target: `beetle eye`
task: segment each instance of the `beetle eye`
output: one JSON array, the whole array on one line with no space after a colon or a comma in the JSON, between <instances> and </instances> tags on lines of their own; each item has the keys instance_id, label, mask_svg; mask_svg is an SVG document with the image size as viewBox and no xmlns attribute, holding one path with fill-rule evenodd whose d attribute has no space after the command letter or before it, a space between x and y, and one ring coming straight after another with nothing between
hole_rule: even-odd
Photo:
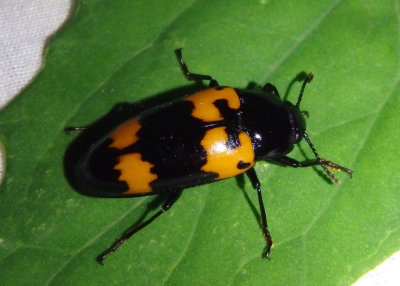
<instances>
[{"instance_id":1,"label":"beetle eye","mask_svg":"<svg viewBox=\"0 0 400 286\"><path fill-rule=\"evenodd\" d=\"M291 125L291 138L290 138L293 144L297 144L298 143L302 140L304 133L306 129L306 122L304 117L303 112L300 111L298 107L294 105L289 102L286 102L286 106L288 107L289 118Z\"/></svg>"},{"instance_id":2,"label":"beetle eye","mask_svg":"<svg viewBox=\"0 0 400 286\"><path fill-rule=\"evenodd\" d=\"M293 130L292 136L292 140L294 144L296 144L300 142L303 137L302 134L305 134L298 131L300 130L297 129L295 130Z\"/></svg>"}]
</instances>

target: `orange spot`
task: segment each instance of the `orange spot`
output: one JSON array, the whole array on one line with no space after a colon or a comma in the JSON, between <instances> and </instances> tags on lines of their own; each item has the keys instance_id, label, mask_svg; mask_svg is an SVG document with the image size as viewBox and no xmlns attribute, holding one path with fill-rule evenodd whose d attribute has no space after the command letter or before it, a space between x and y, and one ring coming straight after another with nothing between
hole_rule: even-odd
<instances>
[{"instance_id":1,"label":"orange spot","mask_svg":"<svg viewBox=\"0 0 400 286\"><path fill-rule=\"evenodd\" d=\"M228 141L228 137L224 127L219 127L208 130L201 142L201 145L207 150L207 163L200 169L207 172L214 172L219 175L217 179L221 179L235 176L248 170L254 165L254 155L253 148L250 137L245 132L241 132L239 135L240 146L234 149L231 149L226 146L226 142ZM246 169L239 169L237 166L239 162L247 163L251 164Z\"/></svg>"},{"instance_id":2,"label":"orange spot","mask_svg":"<svg viewBox=\"0 0 400 286\"><path fill-rule=\"evenodd\" d=\"M134 119L124 123L113 132L110 137L114 141L108 146L113 148L120 149L120 150L129 146L135 143L139 140L139 137L136 135L140 128L141 128L141 124L139 123L138 119Z\"/></svg>"},{"instance_id":3,"label":"orange spot","mask_svg":"<svg viewBox=\"0 0 400 286\"><path fill-rule=\"evenodd\" d=\"M131 153L119 157L119 163L113 168L122 172L118 179L120 181L125 181L128 185L129 189L124 194L134 194L147 193L152 191L152 190L149 184L159 177L155 174L151 173L151 169L154 165L148 162L142 160L140 153Z\"/></svg>"},{"instance_id":4,"label":"orange spot","mask_svg":"<svg viewBox=\"0 0 400 286\"><path fill-rule=\"evenodd\" d=\"M213 103L218 100L223 99L227 100L228 106L232 109L238 109L240 106L240 101L236 91L232 88L224 87L226 88L220 89L212 88L201 91L183 99L194 103L194 108L191 115L196 118L200 119L206 122L210 122L224 120L218 109Z\"/></svg>"}]
</instances>

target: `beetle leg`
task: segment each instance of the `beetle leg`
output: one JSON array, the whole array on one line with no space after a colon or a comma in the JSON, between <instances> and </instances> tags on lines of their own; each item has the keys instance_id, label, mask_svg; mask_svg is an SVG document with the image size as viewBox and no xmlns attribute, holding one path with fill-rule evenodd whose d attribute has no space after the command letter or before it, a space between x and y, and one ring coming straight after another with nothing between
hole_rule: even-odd
<instances>
[{"instance_id":1,"label":"beetle leg","mask_svg":"<svg viewBox=\"0 0 400 286\"><path fill-rule=\"evenodd\" d=\"M339 171L343 171L352 176L353 171L345 167L343 167L337 164L327 160L323 159L317 159L305 162L300 162L292 158L286 156L282 156L282 157L271 159L269 160L280 164L296 168L301 167L317 166L317 165L321 166L328 175L332 181L338 184L339 184L339 182L337 178L326 168L328 168Z\"/></svg>"},{"instance_id":2,"label":"beetle leg","mask_svg":"<svg viewBox=\"0 0 400 286\"><path fill-rule=\"evenodd\" d=\"M189 80L194 81L209 80L209 86L212 87L216 87L220 85L218 83L212 76L193 73L189 71L187 66L183 59L182 54L182 48L180 48L175 50L175 53L178 59L180 67L185 77Z\"/></svg>"},{"instance_id":3,"label":"beetle leg","mask_svg":"<svg viewBox=\"0 0 400 286\"><path fill-rule=\"evenodd\" d=\"M173 204L177 201L181 194L183 190L174 190L167 199L162 206L160 210L151 217L145 221L138 225L133 225L124 232L121 237L116 240L111 246L100 254L96 259L97 263L103 264L104 259L110 254L114 252L128 239L136 233L148 225L152 222L158 217L165 212L170 209Z\"/></svg>"},{"instance_id":4,"label":"beetle leg","mask_svg":"<svg viewBox=\"0 0 400 286\"><path fill-rule=\"evenodd\" d=\"M246 173L250 180L252 184L253 188L257 190L260 212L260 221L261 227L263 234L263 236L266 242L266 250L264 254L264 258L269 258L271 248L273 244L272 239L270 233L268 229L267 219L264 206L260 185L257 175L253 167L246 172Z\"/></svg>"},{"instance_id":5,"label":"beetle leg","mask_svg":"<svg viewBox=\"0 0 400 286\"><path fill-rule=\"evenodd\" d=\"M264 92L273 94L275 96L279 98L280 98L279 92L278 91L275 86L270 83L266 83L262 89Z\"/></svg>"}]
</instances>

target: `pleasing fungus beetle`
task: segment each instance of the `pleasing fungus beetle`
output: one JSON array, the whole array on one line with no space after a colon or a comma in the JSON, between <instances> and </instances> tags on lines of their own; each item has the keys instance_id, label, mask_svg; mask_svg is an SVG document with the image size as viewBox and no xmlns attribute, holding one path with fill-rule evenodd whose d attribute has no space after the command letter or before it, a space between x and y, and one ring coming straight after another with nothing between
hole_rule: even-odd
<instances>
[{"instance_id":1,"label":"pleasing fungus beetle","mask_svg":"<svg viewBox=\"0 0 400 286\"><path fill-rule=\"evenodd\" d=\"M265 160L292 167L320 166L334 183L340 183L329 169L340 170L352 175L352 171L327 160L321 159L305 131L306 127L304 113L299 108L305 87L314 77L311 73L305 78L295 105L281 99L277 90L272 84L268 83L260 90L243 90L220 86L212 76L191 73L182 59L182 53L180 48L175 51L185 77L192 81L209 81L209 88L140 113L127 114L125 121L90 144L77 159L74 175L79 188L94 196L105 197L127 197L144 196L163 193L168 194L168 198L157 212L141 224L132 226L106 250L96 258L99 263L103 262L107 255L113 252L131 236L149 224L172 206L185 188L196 186L246 173L258 195L262 233L266 242L265 258L269 258L272 241L268 226L259 182L254 167L256 161ZM286 156L304 137L317 159L305 162L301 162ZM67 127L66 131L78 130L87 131L87 127Z\"/></svg>"}]
</instances>

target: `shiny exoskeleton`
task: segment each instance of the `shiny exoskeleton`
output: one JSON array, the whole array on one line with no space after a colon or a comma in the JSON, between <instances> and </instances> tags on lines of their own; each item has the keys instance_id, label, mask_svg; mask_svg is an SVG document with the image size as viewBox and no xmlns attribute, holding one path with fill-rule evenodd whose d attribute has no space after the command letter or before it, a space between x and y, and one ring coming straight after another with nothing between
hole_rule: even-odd
<instances>
[{"instance_id":1,"label":"shiny exoskeleton","mask_svg":"<svg viewBox=\"0 0 400 286\"><path fill-rule=\"evenodd\" d=\"M208 183L245 173L249 178L258 195L262 233L266 242L265 258L269 257L272 244L261 193L260 183L254 169L255 161L264 160L294 167L303 167L320 165L334 182L339 182L328 169L342 170L351 175L352 171L329 161L320 158L305 132L306 126L304 117L299 108L305 85L312 80L312 73L305 78L296 105L281 99L277 90L273 85L268 83L259 91L237 89L219 86L218 82L210 76L191 73L182 59L181 48L176 52L182 71L187 79L195 81L208 80L210 87L178 100L133 115L92 145L78 161L75 174L79 187L89 194L104 197L129 197L168 193L169 197L158 212L141 224L130 228L109 248L97 257L97 261L102 263L106 256L114 251L126 240L171 207L179 197L183 189ZM316 160L301 162L286 156L304 137L315 155ZM71 127L66 130L81 130L85 131L86 127Z\"/></svg>"}]
</instances>

